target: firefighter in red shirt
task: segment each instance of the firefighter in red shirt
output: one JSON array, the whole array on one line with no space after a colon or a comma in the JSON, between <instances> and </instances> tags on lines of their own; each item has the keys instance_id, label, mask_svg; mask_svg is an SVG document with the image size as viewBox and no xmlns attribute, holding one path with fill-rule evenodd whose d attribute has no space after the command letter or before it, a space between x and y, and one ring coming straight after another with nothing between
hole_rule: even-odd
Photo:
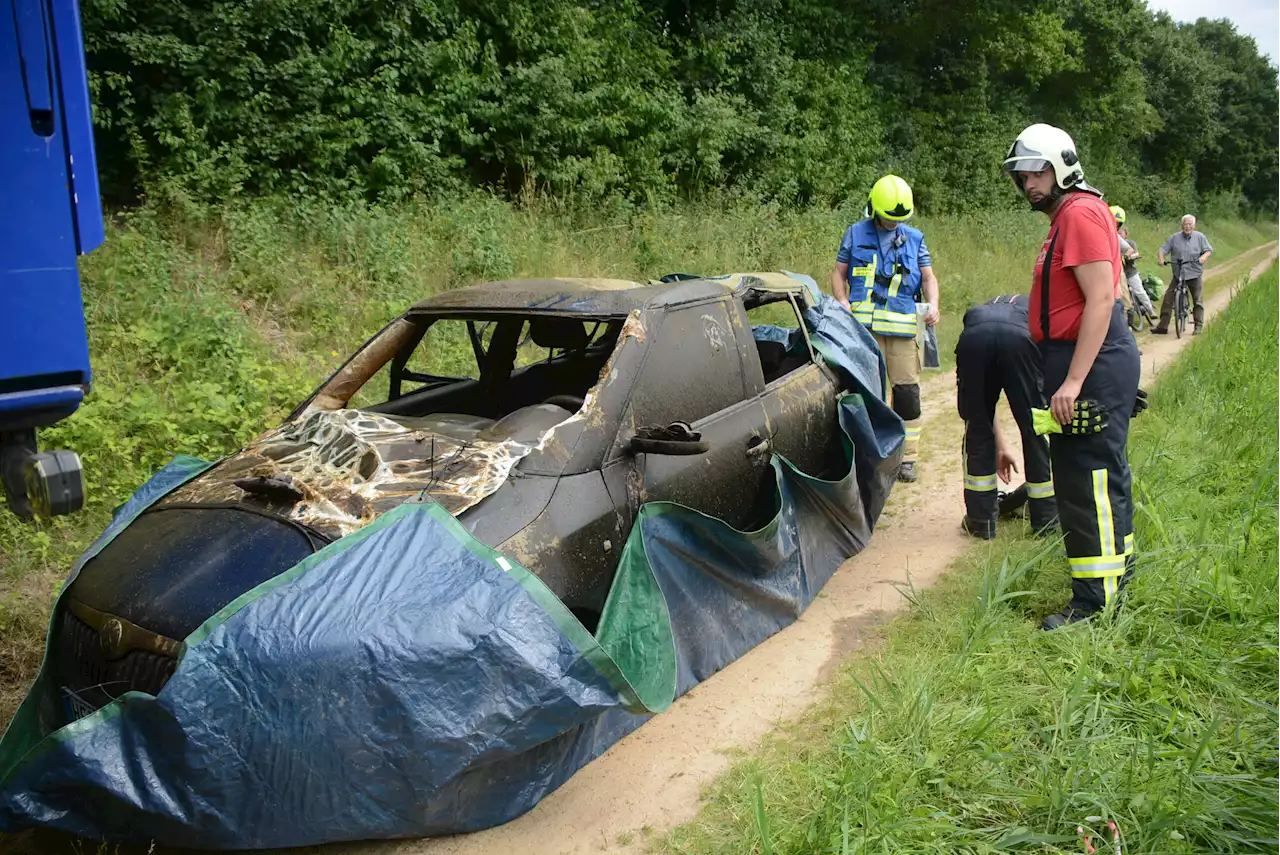
<instances>
[{"instance_id":1,"label":"firefighter in red shirt","mask_svg":"<svg viewBox=\"0 0 1280 855\"><path fill-rule=\"evenodd\" d=\"M1049 215L1050 229L1035 266L1028 316L1032 335L1042 354L1045 393L1051 394L1050 411L1065 432L1051 435L1050 452L1053 482L1072 578L1072 600L1062 612L1045 617L1043 627L1050 630L1087 618L1115 602L1130 576L1134 560L1132 479L1125 452L1129 420L1136 404L1141 360L1118 297L1122 271L1114 219L1100 192L1086 183L1073 140L1064 130L1040 123L1025 129L1011 146L1003 165L1033 209ZM1106 425L1096 432L1080 424L1081 404L1106 413Z\"/></svg>"}]
</instances>

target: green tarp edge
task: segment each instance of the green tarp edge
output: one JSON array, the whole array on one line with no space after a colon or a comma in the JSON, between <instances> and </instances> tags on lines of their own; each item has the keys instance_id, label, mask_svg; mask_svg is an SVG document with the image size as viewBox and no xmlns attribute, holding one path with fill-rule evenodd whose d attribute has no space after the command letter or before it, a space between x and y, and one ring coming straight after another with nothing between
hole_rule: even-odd
<instances>
[{"instance_id":1,"label":"green tarp edge","mask_svg":"<svg viewBox=\"0 0 1280 855\"><path fill-rule=\"evenodd\" d=\"M662 503L649 503L642 506L623 549L616 574L601 614L596 636L600 645L623 672L632 675L636 692L649 710L660 713L673 702L677 691L676 647L669 609L644 549L642 522L647 515L661 511Z\"/></svg>"},{"instance_id":2,"label":"green tarp edge","mask_svg":"<svg viewBox=\"0 0 1280 855\"><path fill-rule=\"evenodd\" d=\"M771 538L781 523L782 513L780 508L766 524L750 532L736 529L723 520L678 503L662 501L643 504L625 544L614 580L601 615L596 637L600 645L629 681L647 709L653 712L663 711L673 702L677 689L676 649L669 609L645 550L642 524L644 520L665 513L679 511L695 514L717 521L747 539ZM780 454L773 456L799 477L815 483L839 484L857 476L851 437L842 430L842 446L849 459L849 468L843 477L829 481L805 473ZM849 393L838 399L837 406L848 404L865 409L865 403L859 393Z\"/></svg>"},{"instance_id":3,"label":"green tarp edge","mask_svg":"<svg viewBox=\"0 0 1280 855\"><path fill-rule=\"evenodd\" d=\"M396 522L410 513L428 513L440 523L469 551L499 567L516 581L552 619L558 628L587 660L600 672L625 700L628 709L637 712L660 712L674 700L674 681L665 701L648 693L643 695L634 688L630 673L618 664L563 603L535 574L506 555L479 541L443 507L433 502L408 502L391 510L367 526L325 547L279 575L262 583L238 597L198 627L186 640L187 646L196 645L245 606L298 578L313 567ZM674 646L670 655L670 670L674 675Z\"/></svg>"}]
</instances>

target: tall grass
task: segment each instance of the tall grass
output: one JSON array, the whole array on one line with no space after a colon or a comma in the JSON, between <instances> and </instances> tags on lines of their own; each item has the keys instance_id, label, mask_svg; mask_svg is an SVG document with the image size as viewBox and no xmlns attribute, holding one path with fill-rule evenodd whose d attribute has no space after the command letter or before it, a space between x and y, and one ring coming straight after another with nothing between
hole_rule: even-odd
<instances>
[{"instance_id":1,"label":"tall grass","mask_svg":"<svg viewBox=\"0 0 1280 855\"><path fill-rule=\"evenodd\" d=\"M647 280L674 271L705 273L784 268L811 274L825 285L843 229L859 215L858 208L793 210L722 197L674 207L643 210L627 207L575 213L534 198L515 205L475 192L449 201L375 208L302 206L270 201L220 208L150 206L113 219L105 245L81 261L94 376L93 393L75 416L41 436L44 446L73 448L81 453L88 477L88 509L72 518L31 525L0 513L0 649L0 690L0 723L6 721L17 689L33 676L55 580L106 522L112 509L175 451L215 457L235 448L280 418L360 343L408 305L443 290L481 281L526 276L605 276ZM942 351L948 359L965 307L995 294L1027 289L1031 262L1047 228L1045 218L1028 212L999 212L967 217L920 217L942 283ZM1275 224L1203 223L1220 248L1219 259L1275 237ZM1175 224L1138 223L1134 229L1171 233Z\"/></svg>"},{"instance_id":2,"label":"tall grass","mask_svg":"<svg viewBox=\"0 0 1280 855\"><path fill-rule=\"evenodd\" d=\"M1121 828L1124 853L1275 852L1277 845L1277 425L1277 268L1253 283L1160 380L1148 412L1135 421L1130 443L1137 511L1138 572L1124 608L1113 616L1050 633L1039 630L1037 617L1060 606L1069 593L1061 547L1006 533L938 588L915 596L913 613L892 624L880 658L847 666L822 709L731 771L717 786L698 820L669 834L662 849L675 852L896 853L1079 852L1078 825L1099 834L1111 820Z\"/></svg>"}]
</instances>

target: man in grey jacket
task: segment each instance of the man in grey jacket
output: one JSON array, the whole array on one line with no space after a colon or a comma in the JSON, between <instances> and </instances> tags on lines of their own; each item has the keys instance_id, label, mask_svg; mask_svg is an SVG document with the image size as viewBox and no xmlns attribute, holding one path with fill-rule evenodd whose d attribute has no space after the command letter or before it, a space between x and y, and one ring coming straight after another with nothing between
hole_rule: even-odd
<instances>
[{"instance_id":1,"label":"man in grey jacket","mask_svg":"<svg viewBox=\"0 0 1280 855\"><path fill-rule=\"evenodd\" d=\"M1181 276L1193 300L1194 334L1200 333L1204 323L1204 309L1202 300L1203 286L1203 265L1214 250L1205 235L1196 229L1196 218L1188 213L1182 219L1180 231L1171 236L1158 250L1158 263L1163 265L1167 255L1175 266L1174 276ZM1152 334L1167 334L1169 321L1173 308L1173 288L1168 288L1165 293L1161 308L1158 326L1152 330Z\"/></svg>"}]
</instances>

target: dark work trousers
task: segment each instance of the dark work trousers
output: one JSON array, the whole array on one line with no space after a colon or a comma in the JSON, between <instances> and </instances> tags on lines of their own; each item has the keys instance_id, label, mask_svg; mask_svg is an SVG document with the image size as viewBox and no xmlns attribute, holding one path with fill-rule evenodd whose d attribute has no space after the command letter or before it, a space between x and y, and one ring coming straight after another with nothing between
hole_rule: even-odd
<instances>
[{"instance_id":1,"label":"dark work trousers","mask_svg":"<svg viewBox=\"0 0 1280 855\"><path fill-rule=\"evenodd\" d=\"M1198 278L1184 280L1193 303L1193 316L1195 329L1200 329L1204 323L1204 308L1202 300L1203 286L1203 278ZM1168 328L1174 307L1174 291L1171 280L1170 286L1166 288L1162 301L1158 327L1164 329Z\"/></svg>"},{"instance_id":2,"label":"dark work trousers","mask_svg":"<svg viewBox=\"0 0 1280 855\"><path fill-rule=\"evenodd\" d=\"M1119 596L1129 578L1134 561L1133 514L1131 475L1126 455L1128 430L1140 376L1140 357L1134 340L1127 327L1122 303L1116 301L1106 337L1077 399L1101 403L1109 412L1109 426L1100 433L1084 436L1052 435L1050 448L1056 497L1072 578L1073 595L1070 607L1084 613L1096 612ZM1046 395L1051 398L1066 378L1077 342L1053 340L1041 342Z\"/></svg>"},{"instance_id":3,"label":"dark work trousers","mask_svg":"<svg viewBox=\"0 0 1280 855\"><path fill-rule=\"evenodd\" d=\"M1017 297L1019 303L997 302L972 307L964 316L964 327L956 346L957 406L965 425L963 445L964 467L964 498L969 528L994 536L997 514L997 447L992 425L1001 391L1006 395L1021 435L1031 523L1036 532L1051 529L1058 519L1051 473L1049 448L1045 437L1037 436L1033 430L1031 408L1045 408L1041 369L1041 355L1029 332L1025 297Z\"/></svg>"}]
</instances>

